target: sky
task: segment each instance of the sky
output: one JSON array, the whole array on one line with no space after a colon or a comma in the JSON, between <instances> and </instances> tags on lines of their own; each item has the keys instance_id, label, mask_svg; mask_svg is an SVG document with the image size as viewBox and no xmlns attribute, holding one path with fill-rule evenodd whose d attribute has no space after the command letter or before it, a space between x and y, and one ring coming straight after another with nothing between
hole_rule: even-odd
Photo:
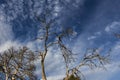
<instances>
[{"instance_id":1,"label":"sky","mask_svg":"<svg viewBox=\"0 0 120 80\"><path fill-rule=\"evenodd\" d=\"M65 0L67 5L67 7L63 6L61 8L61 4L57 3L58 0L56 0L56 4L54 16L60 16L58 23L65 28L66 28L70 27L74 29L75 33L75 34L74 38L70 41L69 42L69 46L72 50L74 52L78 54L79 54L78 58L84 53L87 48L98 48L102 50L101 53L105 54L110 48L111 50L111 63L105 65L107 69L106 71L101 69L90 70L86 69L82 69L84 76L85 74L86 80L119 80L120 78L119 74L120 74L120 45L120 39L116 37L115 37L113 33L120 33L120 4L119 6L120 0ZM16 47L25 45L34 50L36 48L40 46L36 44L39 42L32 40L38 35L39 29L38 31L39 24L34 18L34 12L38 11L37 12L38 16L41 12L42 14L41 6L43 6L44 5L39 5L43 0L0 0L0 52L5 50L12 46ZM50 50L45 63L46 64L46 68L47 76L48 80L58 80L65 75L65 68L63 65L64 63L62 58L58 51L56 51L53 46ZM39 68L36 72L39 76L40 70L40 69ZM39 64L39 61L36 61L36 64Z\"/></svg>"}]
</instances>

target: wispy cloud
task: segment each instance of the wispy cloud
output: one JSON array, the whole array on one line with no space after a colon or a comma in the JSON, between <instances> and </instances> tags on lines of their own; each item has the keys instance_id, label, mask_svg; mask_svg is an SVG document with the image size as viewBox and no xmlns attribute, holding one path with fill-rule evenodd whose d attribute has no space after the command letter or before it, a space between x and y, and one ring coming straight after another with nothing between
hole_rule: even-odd
<instances>
[{"instance_id":1,"label":"wispy cloud","mask_svg":"<svg viewBox=\"0 0 120 80\"><path fill-rule=\"evenodd\" d=\"M6 15L5 15L3 10L0 8L0 44L3 44L7 41L11 41L12 40L14 35L13 34L12 27L9 22L6 21Z\"/></svg>"},{"instance_id":2,"label":"wispy cloud","mask_svg":"<svg viewBox=\"0 0 120 80\"><path fill-rule=\"evenodd\" d=\"M120 68L119 70L118 64L120 64L119 62L115 62L117 63L114 63L106 65L105 66L107 70L99 69L95 69L94 71L90 70L85 70L87 71L83 72L86 77L87 80L89 79L90 80L113 80L115 77L115 80L119 80L119 79L118 75L114 75L120 73Z\"/></svg>"},{"instance_id":3,"label":"wispy cloud","mask_svg":"<svg viewBox=\"0 0 120 80\"><path fill-rule=\"evenodd\" d=\"M11 48L11 47L18 48L22 46L20 43L11 41L6 41L4 44L0 45L0 52L2 52Z\"/></svg>"},{"instance_id":4,"label":"wispy cloud","mask_svg":"<svg viewBox=\"0 0 120 80\"><path fill-rule=\"evenodd\" d=\"M91 40L96 38L96 36L92 36L88 37L88 40Z\"/></svg>"},{"instance_id":5,"label":"wispy cloud","mask_svg":"<svg viewBox=\"0 0 120 80\"><path fill-rule=\"evenodd\" d=\"M116 33L120 31L120 22L116 21L113 22L106 27L105 30L107 32L112 32Z\"/></svg>"}]
</instances>

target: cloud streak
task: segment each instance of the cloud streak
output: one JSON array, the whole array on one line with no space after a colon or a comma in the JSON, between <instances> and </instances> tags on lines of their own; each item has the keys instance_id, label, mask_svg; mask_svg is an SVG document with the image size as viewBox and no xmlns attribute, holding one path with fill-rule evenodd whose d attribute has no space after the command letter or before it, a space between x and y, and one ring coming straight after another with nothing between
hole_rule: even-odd
<instances>
[{"instance_id":1,"label":"cloud streak","mask_svg":"<svg viewBox=\"0 0 120 80\"><path fill-rule=\"evenodd\" d=\"M105 28L105 31L108 32L112 32L117 33L118 32L119 34L120 30L119 31L120 27L120 22L116 21L113 22Z\"/></svg>"}]
</instances>

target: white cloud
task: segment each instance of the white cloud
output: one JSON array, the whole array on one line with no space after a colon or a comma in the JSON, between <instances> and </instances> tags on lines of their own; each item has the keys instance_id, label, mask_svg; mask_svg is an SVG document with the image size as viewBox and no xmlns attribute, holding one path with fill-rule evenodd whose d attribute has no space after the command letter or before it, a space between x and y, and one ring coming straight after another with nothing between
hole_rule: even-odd
<instances>
[{"instance_id":1,"label":"white cloud","mask_svg":"<svg viewBox=\"0 0 120 80\"><path fill-rule=\"evenodd\" d=\"M113 22L106 27L105 30L107 32L115 32L115 33L119 31L120 31L120 22L115 21Z\"/></svg>"},{"instance_id":2,"label":"white cloud","mask_svg":"<svg viewBox=\"0 0 120 80\"><path fill-rule=\"evenodd\" d=\"M2 52L12 47L17 48L21 47L22 45L19 43L18 42L6 41L5 43L0 46L0 52Z\"/></svg>"},{"instance_id":3,"label":"white cloud","mask_svg":"<svg viewBox=\"0 0 120 80\"><path fill-rule=\"evenodd\" d=\"M105 29L106 32L109 32L110 31L110 27L107 26Z\"/></svg>"},{"instance_id":4,"label":"white cloud","mask_svg":"<svg viewBox=\"0 0 120 80\"><path fill-rule=\"evenodd\" d=\"M6 16L3 11L4 10L0 8L0 44L2 44L7 41L14 39L13 38L12 25L11 27L10 23L6 22Z\"/></svg>"},{"instance_id":5,"label":"white cloud","mask_svg":"<svg viewBox=\"0 0 120 80\"><path fill-rule=\"evenodd\" d=\"M95 35L99 35L98 36L102 34L99 30L98 32L95 33Z\"/></svg>"},{"instance_id":6,"label":"white cloud","mask_svg":"<svg viewBox=\"0 0 120 80\"><path fill-rule=\"evenodd\" d=\"M3 11L4 10L0 8L0 52L5 50L9 48L9 47L13 45L13 47L16 43L11 42L14 36L13 34L12 27L6 20L6 16Z\"/></svg>"},{"instance_id":7,"label":"white cloud","mask_svg":"<svg viewBox=\"0 0 120 80\"><path fill-rule=\"evenodd\" d=\"M92 40L98 37L102 34L99 30L98 32L96 32L91 36L86 39L88 40Z\"/></svg>"},{"instance_id":8,"label":"white cloud","mask_svg":"<svg viewBox=\"0 0 120 80\"><path fill-rule=\"evenodd\" d=\"M59 76L55 76L49 77L48 75L47 80L64 80L62 79L66 76L62 75L57 75Z\"/></svg>"},{"instance_id":9,"label":"white cloud","mask_svg":"<svg viewBox=\"0 0 120 80\"><path fill-rule=\"evenodd\" d=\"M9 24L10 23L7 23L0 21L0 44L4 43L5 41L12 40L13 37L12 28Z\"/></svg>"},{"instance_id":10,"label":"white cloud","mask_svg":"<svg viewBox=\"0 0 120 80\"><path fill-rule=\"evenodd\" d=\"M96 38L96 36L92 36L88 37L88 40L91 40Z\"/></svg>"},{"instance_id":11,"label":"white cloud","mask_svg":"<svg viewBox=\"0 0 120 80\"><path fill-rule=\"evenodd\" d=\"M23 45L17 41L13 41L14 37L14 34L12 30L12 24L11 26L10 21L9 23L7 19L6 21L6 19L8 15L5 15L4 10L5 5L0 5L0 52L2 52L12 47L17 48L18 48ZM11 6L12 6L12 5L11 4Z\"/></svg>"}]
</instances>

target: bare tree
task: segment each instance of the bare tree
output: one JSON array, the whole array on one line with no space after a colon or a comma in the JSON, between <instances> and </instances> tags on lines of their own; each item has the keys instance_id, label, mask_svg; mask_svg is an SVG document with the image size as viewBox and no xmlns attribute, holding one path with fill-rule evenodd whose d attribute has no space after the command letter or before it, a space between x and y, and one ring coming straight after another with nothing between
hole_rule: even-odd
<instances>
[{"instance_id":1,"label":"bare tree","mask_svg":"<svg viewBox=\"0 0 120 80\"><path fill-rule=\"evenodd\" d=\"M11 48L1 53L0 54L0 62L2 71L5 75L5 79L6 78L5 80L9 80L9 79L14 80L18 79L23 80L28 79L32 80L36 80L36 76L34 74L35 67L34 63L35 57L34 53L31 51L27 49L29 48L24 47L23 48L17 49Z\"/></svg>"},{"instance_id":2,"label":"bare tree","mask_svg":"<svg viewBox=\"0 0 120 80\"><path fill-rule=\"evenodd\" d=\"M70 63L75 61L75 57L73 56L76 54L73 54L72 50L65 46L67 45L63 44L63 38L64 38L70 35L70 37L73 33L73 30L71 29L67 29L67 30L62 32L62 33L57 36L58 40L58 44L60 48L62 55L64 59L66 70L66 75L68 79L69 75L69 67Z\"/></svg>"},{"instance_id":3,"label":"bare tree","mask_svg":"<svg viewBox=\"0 0 120 80\"><path fill-rule=\"evenodd\" d=\"M43 47L44 49L39 51L38 50L41 61L42 78L43 80L47 80L45 72L45 64L44 66L46 56L48 53L49 46L50 47L54 45L58 45L58 49L59 47L60 49L61 50L63 54L62 53L63 57L68 56L70 56L66 58L63 59L65 59L65 63L68 63L69 62L71 58L70 57L72 57L72 54L70 50L68 50L66 46L64 46L66 45L62 43L63 36L64 37L65 37L73 32L69 30L71 30L72 29L63 30L63 31L59 33L52 31L50 30L54 28L50 25L54 23L55 22L50 23L52 22L48 23L47 24L46 21L42 21L45 22L44 24L44 28L43 26L44 30L43 28L44 32L45 32L43 36L41 38L41 36L36 39L38 39L44 42L41 43L43 43ZM68 72L68 68L67 70L68 65L66 65L66 69L67 71L65 72ZM52 38L54 40L49 40Z\"/></svg>"},{"instance_id":4,"label":"bare tree","mask_svg":"<svg viewBox=\"0 0 120 80\"><path fill-rule=\"evenodd\" d=\"M103 66L108 63L109 63L110 59L110 52L109 52L105 55L101 55L98 50L99 49L88 49L84 55L82 59L78 65L70 69L69 67L68 74L64 79L65 80L73 80L74 77L74 80L81 80L82 75L84 78L84 76L80 70L80 68L87 66L91 69L98 68L96 67L107 69ZM68 64L67 62L66 64Z\"/></svg>"},{"instance_id":5,"label":"bare tree","mask_svg":"<svg viewBox=\"0 0 120 80\"><path fill-rule=\"evenodd\" d=\"M42 80L47 80L45 70L45 64L44 66L46 56L48 53L48 51L49 47L50 47L56 44L60 46L59 47L61 48L62 51L62 48L65 48L64 44L62 44L62 37L66 36L68 31L69 32L70 32L69 28L68 30L64 30L57 32L58 31L54 30L58 28L58 25L56 28L56 24L55 26L57 18L53 16L54 12L54 10L53 10L54 8L50 8L55 5L54 2L56 1L51 1L51 2L47 0L44 1L43 13L42 13L38 16L36 16L37 20L39 21L41 26L40 25L40 30L42 33L36 38L42 41L42 45L41 45L43 49L39 50L38 53L39 51L39 55L41 62L41 68L42 72L41 70L42 76ZM60 26L59 28L61 28ZM66 66L67 68L67 65Z\"/></svg>"}]
</instances>

